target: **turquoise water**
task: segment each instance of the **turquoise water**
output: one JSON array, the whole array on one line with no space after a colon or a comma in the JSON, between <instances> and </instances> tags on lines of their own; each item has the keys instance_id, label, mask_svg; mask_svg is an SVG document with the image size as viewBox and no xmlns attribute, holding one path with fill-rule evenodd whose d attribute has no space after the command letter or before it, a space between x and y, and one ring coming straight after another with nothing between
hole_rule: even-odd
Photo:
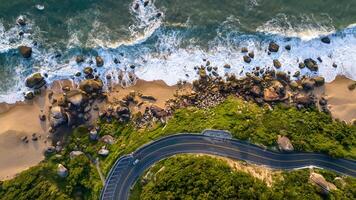
<instances>
[{"instance_id":1,"label":"turquoise water","mask_svg":"<svg viewBox=\"0 0 356 200\"><path fill-rule=\"evenodd\" d=\"M281 70L295 72L299 61L309 57L316 58L321 57L323 61L318 73L330 81L340 73L356 80L356 70L353 64L356 60L356 30L352 24L356 23L356 0L242 0L161 0L151 1L145 6L142 0L68 0L54 1L2 0L0 6L0 75L5 78L0 79L0 101L12 102L22 99L22 93L27 90L23 86L24 79L30 74L37 71L49 74L48 81L66 78L72 78L74 73L89 65L96 54L105 58L105 66L98 71L103 77L108 73L116 74L119 70L134 64L136 67L135 72L139 77L147 80L162 79L169 84L173 84L180 80L192 81L196 77L195 66L203 64L203 59L209 59L213 65L219 66L219 73L231 72L242 76L255 66L270 67L273 59L280 59L283 65ZM17 47L23 44L33 47L33 57L29 60L22 59L17 53ZM243 45L255 52L256 58L249 64L244 64L240 50ZM282 51L270 56L264 51L271 40L279 42ZM74 62L74 55L85 54L86 62L79 65ZM28 24L24 27L16 26L16 19L20 16L24 16ZM328 35L332 41L330 45L322 44L319 37ZM226 63L232 65L231 70L227 71L221 67ZM282 47L288 44L293 47L289 53ZM334 63L339 64L337 69L330 66ZM317 75L306 71L301 71L307 75ZM119 64L114 63L114 58L120 60ZM24 32L24 36L19 36L19 32ZM38 5L44 6L42 11ZM73 81L79 81L78 77ZM135 9L137 3L139 8Z\"/></svg>"}]
</instances>

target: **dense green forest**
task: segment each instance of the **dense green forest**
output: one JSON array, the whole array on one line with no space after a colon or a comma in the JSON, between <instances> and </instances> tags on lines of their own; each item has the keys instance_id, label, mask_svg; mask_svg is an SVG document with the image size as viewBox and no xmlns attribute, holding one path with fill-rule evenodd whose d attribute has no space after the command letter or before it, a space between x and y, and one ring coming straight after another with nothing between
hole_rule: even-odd
<instances>
[{"instance_id":1,"label":"dense green forest","mask_svg":"<svg viewBox=\"0 0 356 200\"><path fill-rule=\"evenodd\" d=\"M20 174L14 179L0 183L0 199L8 200L17 199L21 200L34 199L98 199L102 185L99 175L95 166L90 160L96 157L100 158L100 167L104 175L108 173L113 163L122 155L130 153L145 143L163 136L183 132L193 132L198 133L208 128L229 130L235 138L249 141L275 150L277 135L285 135L289 137L296 150L322 152L339 157L356 158L356 127L332 119L330 115L311 109L298 110L294 108L279 106L272 109L261 107L234 97L230 97L224 102L210 109L200 109L193 107L177 110L169 121L165 124L158 123L151 127L144 129L137 129L132 122L136 116L129 123L121 123L114 121L110 123L104 122L99 122L100 129L99 136L112 135L116 140L115 144L108 146L110 153L107 157L98 157L97 151L105 144L100 141L90 141L87 127L82 126L74 130L72 134L68 137L65 149L59 153L47 156L45 160L38 165ZM62 164L69 169L69 177L61 178L56 174L57 164ZM72 150L82 150L83 155L70 159L69 155ZM290 173L286 178L291 174L291 179L296 178L300 172ZM266 188L266 196L270 193ZM261 190L265 187L261 185ZM284 187L276 185L275 187Z\"/></svg>"},{"instance_id":2,"label":"dense green forest","mask_svg":"<svg viewBox=\"0 0 356 200\"><path fill-rule=\"evenodd\" d=\"M308 199L312 200L317 199L356 199L356 180L349 178L342 179L342 181L335 179L335 174L319 170L318 172L323 174L331 182L339 186L338 190L332 192L327 196L323 196L317 187L313 185L308 181L309 177L309 170L301 170L282 173L282 177L276 178L272 187L268 187L265 182L256 178L245 172L239 171L231 168L225 161L207 156L180 155L167 159L158 163L147 172L136 184L132 193L130 200L146 200L183 199L190 200L194 199L209 200L244 199L271 199L275 200L282 199L298 199L303 200Z\"/></svg>"}]
</instances>

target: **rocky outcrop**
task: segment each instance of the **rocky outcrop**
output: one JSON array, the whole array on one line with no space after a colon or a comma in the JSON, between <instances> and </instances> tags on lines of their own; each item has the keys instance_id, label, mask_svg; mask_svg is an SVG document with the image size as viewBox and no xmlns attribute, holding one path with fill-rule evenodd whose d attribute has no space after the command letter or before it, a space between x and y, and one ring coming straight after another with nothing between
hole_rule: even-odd
<instances>
[{"instance_id":1,"label":"rocky outcrop","mask_svg":"<svg viewBox=\"0 0 356 200\"><path fill-rule=\"evenodd\" d=\"M30 58L32 54L32 48L27 46L19 46L18 48L19 52L22 56L24 58Z\"/></svg>"},{"instance_id":2,"label":"rocky outcrop","mask_svg":"<svg viewBox=\"0 0 356 200\"><path fill-rule=\"evenodd\" d=\"M294 149L294 148L291 142L288 137L284 136L282 136L278 135L277 143L280 150L283 151L293 151Z\"/></svg>"}]
</instances>

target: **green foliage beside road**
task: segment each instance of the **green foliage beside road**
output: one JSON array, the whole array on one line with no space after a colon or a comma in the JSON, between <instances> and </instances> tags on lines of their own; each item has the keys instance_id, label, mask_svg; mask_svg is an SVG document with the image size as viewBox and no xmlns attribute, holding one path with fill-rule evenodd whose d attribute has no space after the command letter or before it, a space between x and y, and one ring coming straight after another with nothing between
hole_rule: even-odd
<instances>
[{"instance_id":1,"label":"green foliage beside road","mask_svg":"<svg viewBox=\"0 0 356 200\"><path fill-rule=\"evenodd\" d=\"M101 169L106 176L116 159L121 156L132 152L144 144L151 141L167 135L183 132L192 132L199 133L205 129L221 129L231 131L233 137L272 148L276 146L277 135L285 135L290 138L296 150L322 152L335 156L351 158L356 159L356 126L351 126L334 120L328 115L315 110L300 110L278 106L272 110L260 107L253 103L245 102L240 99L231 97L216 107L208 109L200 109L192 107L177 110L167 124L156 124L152 127L141 130L136 130L132 123L121 124L116 121L110 123L104 122L99 122L100 129L99 136L112 135L116 140L115 144L108 146L110 153L107 157L101 157L96 153L105 144L100 141L90 141L87 127L77 127L69 137L65 149L57 155L50 156L40 164L22 173L17 177L3 183L0 187L0 199L37 199L72 199L76 198L83 199L98 199L102 185L97 170L89 159L99 157ZM64 179L59 178L55 171L59 162L69 169L69 176ZM69 153L74 150L81 150L86 154L72 160L69 157ZM289 195L299 193L295 191Z\"/></svg>"},{"instance_id":2,"label":"green foliage beside road","mask_svg":"<svg viewBox=\"0 0 356 200\"><path fill-rule=\"evenodd\" d=\"M301 170L289 172L283 172L282 177L275 180L272 187L268 187L264 182L244 172L231 169L226 162L218 159L206 156L201 156L181 155L167 159L158 163L150 169L143 176L134 187L130 200L147 200L158 199L162 200L169 199L202 199L206 200L241 199L271 199L275 200L284 199L290 199L303 200L308 199L313 200L326 198L319 191L317 187L313 185L309 182L309 170ZM338 185L338 190L331 192L327 199L352 199L356 198L355 188L356 184L356 180L349 178L342 178L343 186ZM336 174L323 171L317 171L323 174L331 183L338 184L335 178Z\"/></svg>"}]
</instances>

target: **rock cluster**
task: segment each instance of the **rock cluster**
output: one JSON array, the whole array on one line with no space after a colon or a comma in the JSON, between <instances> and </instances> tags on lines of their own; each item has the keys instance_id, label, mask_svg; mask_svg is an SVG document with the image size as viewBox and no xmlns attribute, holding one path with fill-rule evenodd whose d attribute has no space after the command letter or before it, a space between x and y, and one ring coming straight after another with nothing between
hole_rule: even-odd
<instances>
[{"instance_id":1,"label":"rock cluster","mask_svg":"<svg viewBox=\"0 0 356 200\"><path fill-rule=\"evenodd\" d=\"M321 77L307 78L309 77L302 77L301 80L295 81L290 80L290 76L283 72L276 72L273 70L268 70L261 72L261 70L257 68L251 73L247 73L246 77L238 79L234 74L227 74L224 78L213 74L213 73L206 70L204 66L201 67L197 68L200 78L193 82L193 91L188 95L182 95L168 102L169 109L173 110L177 108L189 106L195 106L203 108L214 106L224 100L227 96L232 95L240 96L246 100L255 102L261 105L265 104L272 106L277 103L281 103L300 108L316 106L316 98L312 91L313 87L321 87L324 83L324 79ZM324 109L328 109L325 105Z\"/></svg>"}]
</instances>

